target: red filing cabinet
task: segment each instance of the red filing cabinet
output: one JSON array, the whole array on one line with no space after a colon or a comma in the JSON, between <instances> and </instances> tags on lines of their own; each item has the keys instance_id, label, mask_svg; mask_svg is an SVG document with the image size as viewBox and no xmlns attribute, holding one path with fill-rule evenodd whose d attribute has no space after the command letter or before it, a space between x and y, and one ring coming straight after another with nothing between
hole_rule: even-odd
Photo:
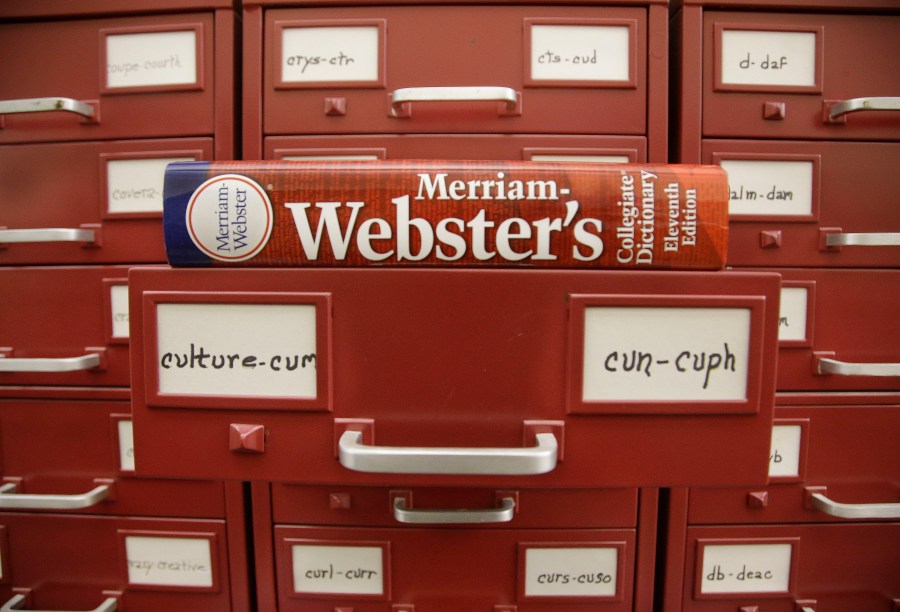
<instances>
[{"instance_id":1,"label":"red filing cabinet","mask_svg":"<svg viewBox=\"0 0 900 612\"><path fill-rule=\"evenodd\" d=\"M667 136L667 3L642 0L604 4L577 2L567 6L537 2L468 4L463 12L450 2L415 6L406 4L346 6L335 2L323 7L296 1L263 0L243 3L243 158L277 157L276 150L300 147L317 156L411 155L432 158L492 158L494 147L504 148L503 158L530 159L527 149L538 148L544 154L582 160L626 156L636 147L646 150L649 161L665 160ZM623 140L610 145L610 138Z\"/></svg>"},{"instance_id":2,"label":"red filing cabinet","mask_svg":"<svg viewBox=\"0 0 900 612\"><path fill-rule=\"evenodd\" d=\"M896 476L900 469L893 440L898 416L897 393L804 393L780 395L774 421L769 485L755 488L695 488L672 492L666 610L731 610L754 606L775 610L889 610L900 598L900 582L896 573L900 536L900 492Z\"/></svg>"},{"instance_id":3,"label":"red filing cabinet","mask_svg":"<svg viewBox=\"0 0 900 612\"><path fill-rule=\"evenodd\" d=\"M5 58L0 73L0 265L129 264L166 261L161 231L163 169L171 161L233 158L235 154L235 15L229 2L213 1L200 3L131 3L126 8L105 2L67 3L6 3L0 10L0 34Z\"/></svg>"}]
</instances>

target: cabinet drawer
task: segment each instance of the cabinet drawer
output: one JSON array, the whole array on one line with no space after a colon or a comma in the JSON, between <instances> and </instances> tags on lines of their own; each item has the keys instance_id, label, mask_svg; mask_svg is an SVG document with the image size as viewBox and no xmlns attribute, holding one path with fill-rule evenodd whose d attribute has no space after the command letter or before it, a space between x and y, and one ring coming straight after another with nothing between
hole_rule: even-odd
<instances>
[{"instance_id":1,"label":"cabinet drawer","mask_svg":"<svg viewBox=\"0 0 900 612\"><path fill-rule=\"evenodd\" d=\"M138 16L120 18L8 23L0 25L0 38L6 60L0 68L0 91L2 122L0 142L8 143L220 135L230 140L231 91L234 67L232 52L233 13L225 10L218 17L210 12Z\"/></svg>"},{"instance_id":2,"label":"cabinet drawer","mask_svg":"<svg viewBox=\"0 0 900 612\"><path fill-rule=\"evenodd\" d=\"M900 41L894 34L900 26L900 15L853 15L806 13L725 12L707 11L703 17L703 135L707 137L788 138L841 140L897 140L900 136L900 75L885 65L882 58L898 56Z\"/></svg>"},{"instance_id":3,"label":"cabinet drawer","mask_svg":"<svg viewBox=\"0 0 900 612\"><path fill-rule=\"evenodd\" d=\"M895 434L900 426L900 408L897 404L897 394L860 394L829 399L813 394L796 405L778 405L775 413L772 451L770 455L770 482L768 486L750 489L691 489L689 519L691 524L801 522L838 522L871 518L900 518L900 492L896 480L900 465L896 450ZM826 498L817 508L811 494L819 494ZM838 507L828 501L853 506L848 508ZM885 504L895 504L892 511Z\"/></svg>"},{"instance_id":4,"label":"cabinet drawer","mask_svg":"<svg viewBox=\"0 0 900 612\"><path fill-rule=\"evenodd\" d=\"M189 610L219 612L231 609L227 536L224 521L151 519L110 517L75 517L0 513L0 537L3 543L3 573L0 585L0 597L6 603L18 594L24 594L26 609L59 610L93 610L108 598L117 598L120 609L148 612L162 610Z\"/></svg>"},{"instance_id":5,"label":"cabinet drawer","mask_svg":"<svg viewBox=\"0 0 900 612\"><path fill-rule=\"evenodd\" d=\"M14 267L0 268L0 299L8 308L9 315L0 318L0 345L3 357L0 361L0 385L124 386L129 386L129 370L127 276L128 266L73 267Z\"/></svg>"},{"instance_id":6,"label":"cabinet drawer","mask_svg":"<svg viewBox=\"0 0 900 612\"><path fill-rule=\"evenodd\" d=\"M532 133L645 134L647 130L648 51L648 16L647 7L473 6L461 11L456 6L273 8L265 10L262 40L254 40L252 30L244 47L262 48L262 125L264 134L319 133ZM659 22L653 36L667 37L665 22ZM257 99L261 92L250 90L244 96Z\"/></svg>"},{"instance_id":7,"label":"cabinet drawer","mask_svg":"<svg viewBox=\"0 0 900 612\"><path fill-rule=\"evenodd\" d=\"M900 579L896 571L900 558L900 548L896 545L900 534L900 523L860 524L784 525L729 527L714 526L689 528L687 538L683 611L729 611L754 607L775 612L792 612L805 605L822 612L851 610L863 612L889 610L900 593Z\"/></svg>"},{"instance_id":8,"label":"cabinet drawer","mask_svg":"<svg viewBox=\"0 0 900 612\"><path fill-rule=\"evenodd\" d=\"M291 525L275 525L274 531L279 610L330 611L347 605L356 610L384 611L401 609L432 610L463 609L471 610L512 609L529 612L547 609L586 612L590 610L632 610L636 537L635 530L554 530L317 528Z\"/></svg>"},{"instance_id":9,"label":"cabinet drawer","mask_svg":"<svg viewBox=\"0 0 900 612\"><path fill-rule=\"evenodd\" d=\"M206 481L143 479L134 476L135 458L131 432L130 402L124 401L0 399L0 456L4 484L14 484L16 489L0 496L0 507L25 511L48 510L96 514L197 517L224 517L224 495L222 482ZM64 496L55 506L49 497ZM106 492L95 491L102 486L108 487Z\"/></svg>"},{"instance_id":10,"label":"cabinet drawer","mask_svg":"<svg viewBox=\"0 0 900 612\"><path fill-rule=\"evenodd\" d=\"M778 389L786 391L897 390L900 373L900 330L896 324L897 314L900 310L900 273L896 270L802 269L783 269L782 308L779 325Z\"/></svg>"},{"instance_id":11,"label":"cabinet drawer","mask_svg":"<svg viewBox=\"0 0 900 612\"><path fill-rule=\"evenodd\" d=\"M130 275L135 433L144 475L319 483L382 484L385 472L396 485L424 484L507 487L511 479L528 486L658 486L664 483L753 483L766 481L772 410L779 276L736 271L714 273L440 269L137 269ZM174 430L189 442L176 448L165 441ZM740 447L724 442L740 438Z\"/></svg>"},{"instance_id":12,"label":"cabinet drawer","mask_svg":"<svg viewBox=\"0 0 900 612\"><path fill-rule=\"evenodd\" d=\"M0 147L0 210L5 227L0 230L0 264L80 264L163 263L166 259L162 231L163 175L166 164L172 161L204 160L213 158L213 140L208 138L14 145Z\"/></svg>"},{"instance_id":13,"label":"cabinet drawer","mask_svg":"<svg viewBox=\"0 0 900 612\"><path fill-rule=\"evenodd\" d=\"M707 139L703 142L702 163L722 165L729 173L730 203L729 264L737 266L896 267L900 242L900 219L891 205L892 199L900 188L900 178L892 169L900 158L900 143L820 141L748 141Z\"/></svg>"},{"instance_id":14,"label":"cabinet drawer","mask_svg":"<svg viewBox=\"0 0 900 612\"><path fill-rule=\"evenodd\" d=\"M413 487L404 489L396 487L316 486L272 483L272 510L274 522L312 525L353 526L397 526L402 523L430 524L435 526L469 524L479 519L492 528L523 528L634 527L636 521L638 493L637 489L503 489L460 487L453 488Z\"/></svg>"},{"instance_id":15,"label":"cabinet drawer","mask_svg":"<svg viewBox=\"0 0 900 612\"><path fill-rule=\"evenodd\" d=\"M595 162L602 163L647 162L647 143L645 137L519 134L466 134L444 135L414 134L372 134L337 136L297 136L269 137L264 140L265 159L306 159L475 159Z\"/></svg>"}]
</instances>

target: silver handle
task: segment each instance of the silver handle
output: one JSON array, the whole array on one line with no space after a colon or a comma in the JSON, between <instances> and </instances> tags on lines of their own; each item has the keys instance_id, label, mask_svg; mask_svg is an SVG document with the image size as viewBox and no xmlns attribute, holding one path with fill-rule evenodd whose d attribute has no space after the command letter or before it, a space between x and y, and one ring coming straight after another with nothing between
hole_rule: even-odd
<instances>
[{"instance_id":1,"label":"silver handle","mask_svg":"<svg viewBox=\"0 0 900 612\"><path fill-rule=\"evenodd\" d=\"M89 370L101 366L101 356L96 353L67 358L11 358L0 356L0 372L53 372L51 373Z\"/></svg>"},{"instance_id":2,"label":"silver handle","mask_svg":"<svg viewBox=\"0 0 900 612\"><path fill-rule=\"evenodd\" d=\"M515 90L507 87L495 86L474 86L470 87L425 87L403 88L395 90L391 96L391 116L396 117L403 116L401 105L412 102L483 101L490 101L505 102L508 113L514 111L518 105L518 96Z\"/></svg>"},{"instance_id":3,"label":"silver handle","mask_svg":"<svg viewBox=\"0 0 900 612\"><path fill-rule=\"evenodd\" d=\"M9 600L0 607L0 612L8 612L16 610L26 610L24 607L26 600L25 596L21 594L16 594ZM117 598L110 597L106 599L97 607L87 612L115 612L117 609ZM49 611L37 611L33 610L30 612L51 612ZM63 612L61 611L52 611L55 612Z\"/></svg>"},{"instance_id":4,"label":"silver handle","mask_svg":"<svg viewBox=\"0 0 900 612\"><path fill-rule=\"evenodd\" d=\"M835 517L849 519L859 519L878 518L895 519L900 518L900 503L853 504L842 503L834 501L820 493L811 493L809 498L811 504L815 509Z\"/></svg>"},{"instance_id":5,"label":"silver handle","mask_svg":"<svg viewBox=\"0 0 900 612\"><path fill-rule=\"evenodd\" d=\"M900 233L833 233L826 235L825 239L827 247L850 246L900 246Z\"/></svg>"},{"instance_id":6,"label":"silver handle","mask_svg":"<svg viewBox=\"0 0 900 612\"><path fill-rule=\"evenodd\" d=\"M833 104L829 107L828 114L828 120L833 122L839 119L844 115L855 112L866 111L887 111L900 110L900 97L867 97L865 98L855 98L841 101Z\"/></svg>"},{"instance_id":7,"label":"silver handle","mask_svg":"<svg viewBox=\"0 0 900 612\"><path fill-rule=\"evenodd\" d=\"M12 114L46 112L61 111L74 113L90 119L94 117L95 111L93 106L85 102L75 99L60 97L46 97L42 98L36 98L9 100L0 101L0 114Z\"/></svg>"},{"instance_id":8,"label":"silver handle","mask_svg":"<svg viewBox=\"0 0 900 612\"><path fill-rule=\"evenodd\" d=\"M65 228L40 228L38 229L10 229L0 230L0 243L6 244L13 243L63 242L95 242L95 231L87 229Z\"/></svg>"},{"instance_id":9,"label":"silver handle","mask_svg":"<svg viewBox=\"0 0 900 612\"><path fill-rule=\"evenodd\" d=\"M15 493L16 483L8 483L0 486L0 509L26 509L49 510L71 510L87 508L98 504L103 501L109 496L110 490L109 485L99 485L86 493L70 495L40 494L21 494Z\"/></svg>"},{"instance_id":10,"label":"silver handle","mask_svg":"<svg viewBox=\"0 0 900 612\"><path fill-rule=\"evenodd\" d=\"M497 523L510 522L514 516L515 500L511 497L503 497L500 508L474 510L470 509L459 509L455 510L443 509L408 509L404 498L398 497L394 499L393 508L394 517L398 522L414 524L466 524Z\"/></svg>"},{"instance_id":11,"label":"silver handle","mask_svg":"<svg viewBox=\"0 0 900 612\"><path fill-rule=\"evenodd\" d=\"M900 363L857 363L845 362L823 357L818 358L817 370L818 374L825 375L860 376L887 377L900 376Z\"/></svg>"},{"instance_id":12,"label":"silver handle","mask_svg":"<svg viewBox=\"0 0 900 612\"><path fill-rule=\"evenodd\" d=\"M351 470L363 472L402 474L460 474L483 475L531 475L547 473L555 468L558 457L558 442L552 433L536 433L536 446L529 448L457 448L435 447L381 447L362 444L362 432L348 429L339 438L339 459L341 464Z\"/></svg>"}]
</instances>

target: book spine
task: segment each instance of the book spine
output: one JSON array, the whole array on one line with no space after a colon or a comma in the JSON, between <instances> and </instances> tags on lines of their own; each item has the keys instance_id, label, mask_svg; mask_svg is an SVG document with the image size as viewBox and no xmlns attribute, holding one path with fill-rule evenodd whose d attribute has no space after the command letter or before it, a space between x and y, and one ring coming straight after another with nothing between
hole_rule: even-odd
<instances>
[{"instance_id":1,"label":"book spine","mask_svg":"<svg viewBox=\"0 0 900 612\"><path fill-rule=\"evenodd\" d=\"M282 161L188 162L171 164L166 170L163 215L167 256L172 266L338 266L405 265L652 269L718 269L724 267L727 250L728 197L727 174L717 166L681 165L431 161L406 160L371 162L294 162Z\"/></svg>"}]
</instances>

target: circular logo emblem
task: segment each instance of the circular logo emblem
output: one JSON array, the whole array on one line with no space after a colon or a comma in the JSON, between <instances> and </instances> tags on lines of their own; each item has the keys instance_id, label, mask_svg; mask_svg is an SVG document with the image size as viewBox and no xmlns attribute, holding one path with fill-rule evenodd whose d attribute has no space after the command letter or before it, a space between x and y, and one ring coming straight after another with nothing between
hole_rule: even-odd
<instances>
[{"instance_id":1,"label":"circular logo emblem","mask_svg":"<svg viewBox=\"0 0 900 612\"><path fill-rule=\"evenodd\" d=\"M206 181L195 190L187 206L185 221L188 232L195 245L208 256L221 261L237 262L252 258L264 248L271 234L273 222L272 206L266 193L256 182L241 175L228 174L214 177Z\"/></svg>"}]
</instances>

